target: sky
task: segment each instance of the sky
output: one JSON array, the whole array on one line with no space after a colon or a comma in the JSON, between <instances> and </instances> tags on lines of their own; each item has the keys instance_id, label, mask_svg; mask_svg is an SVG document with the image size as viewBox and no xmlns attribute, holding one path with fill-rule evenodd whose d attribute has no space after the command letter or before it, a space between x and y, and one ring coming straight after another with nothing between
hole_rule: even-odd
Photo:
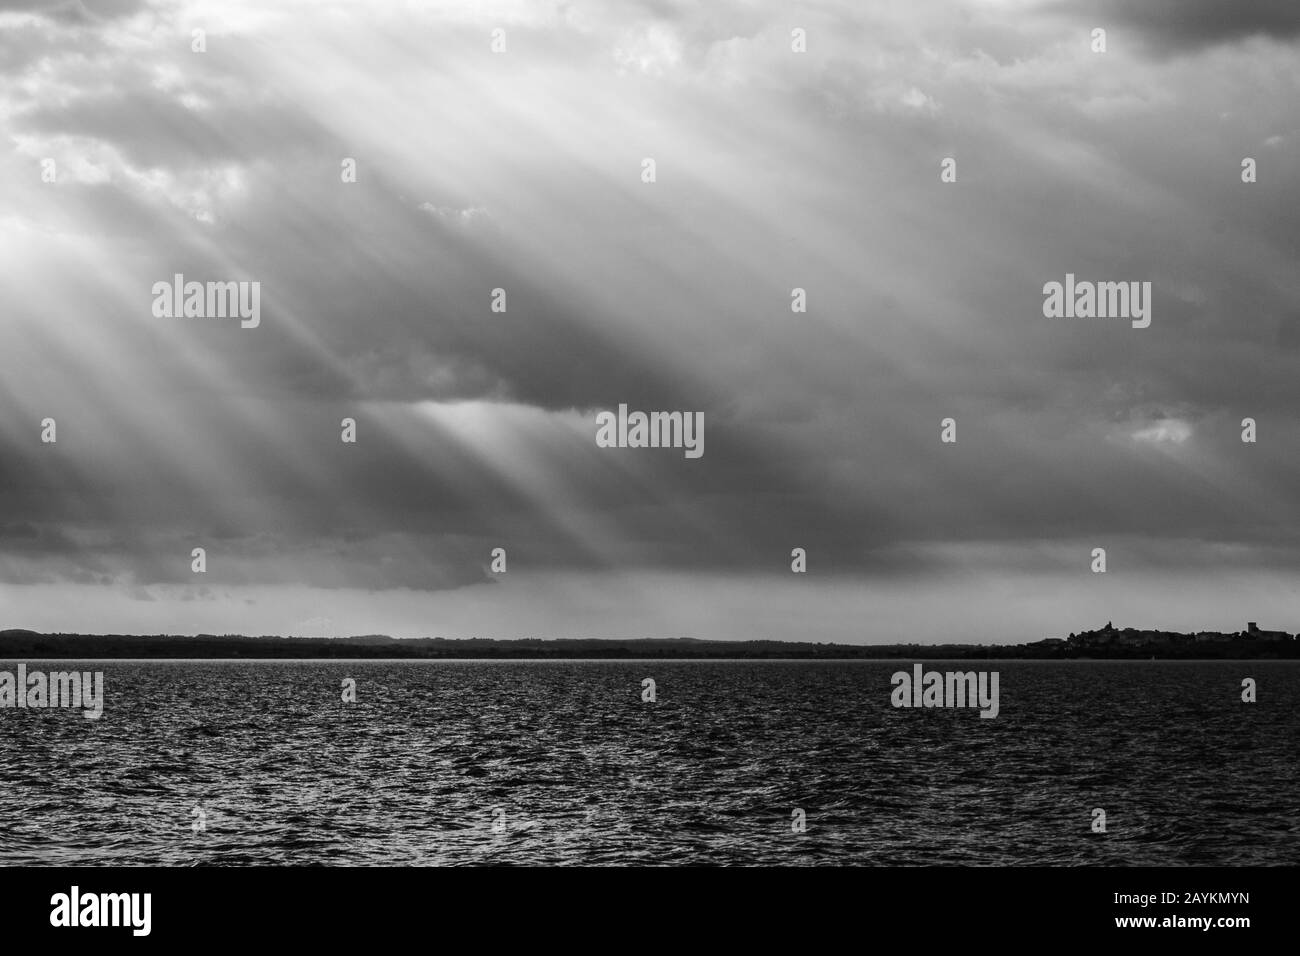
<instances>
[{"instance_id":1,"label":"sky","mask_svg":"<svg viewBox=\"0 0 1300 956\"><path fill-rule=\"evenodd\" d=\"M1099 626L1300 630L1300 421L1300 6L1289 0L769 2L58 2L0 1L0 625L49 631L483 637L677 637L914 643L1034 640ZM1044 285L1070 273L1082 280L1151 282L1151 322L1044 316ZM618 408L703 413L705 451L597 446L597 414ZM186 280L259 282L261 322L154 314L154 283ZM341 441L342 419L356 420L356 442ZM807 572L792 571L792 549L805 549Z\"/></svg>"}]
</instances>

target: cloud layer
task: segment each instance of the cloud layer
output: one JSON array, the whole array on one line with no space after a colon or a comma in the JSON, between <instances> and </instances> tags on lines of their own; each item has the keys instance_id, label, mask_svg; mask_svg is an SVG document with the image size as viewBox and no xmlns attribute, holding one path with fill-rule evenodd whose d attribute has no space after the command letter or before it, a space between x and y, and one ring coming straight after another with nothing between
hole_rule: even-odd
<instances>
[{"instance_id":1,"label":"cloud layer","mask_svg":"<svg viewBox=\"0 0 1300 956\"><path fill-rule=\"evenodd\" d=\"M902 628L922 639L1073 629L1128 606L1153 626L1226 625L1290 594L1270 588L1300 567L1295 482L1299 296L1297 18L1289 4L980 2L874 5L692 4L172 4L0 4L0 174L10 186L0 204L0 609L13 625L180 630L214 629L283 630L304 619L362 632L762 636L890 639ZM669 450L596 448L595 414L617 406L704 412L707 454L695 462ZM180 272L188 279L260 281L262 324L153 317L150 287ZM1153 323L1043 317L1043 284L1066 277L1152 282ZM1104 587L1088 560L1099 545L1112 557ZM810 574L790 574L791 548L807 548ZM508 549L508 575L488 570L492 547ZM207 575L191 573L190 550L208 549ZM342 418L357 420L357 444L339 442ZM1233 581L1213 599L1189 582ZM44 418L57 420L57 444L39 441ZM957 444L939 441L945 417L957 420ZM808 312L791 312L793 288L806 289ZM1093 28L1107 29L1106 53L1090 49ZM1240 441L1245 417L1257 421L1258 442ZM957 182L940 182L944 158L956 159ZM1258 182L1242 182L1243 158L1255 159Z\"/></svg>"}]
</instances>

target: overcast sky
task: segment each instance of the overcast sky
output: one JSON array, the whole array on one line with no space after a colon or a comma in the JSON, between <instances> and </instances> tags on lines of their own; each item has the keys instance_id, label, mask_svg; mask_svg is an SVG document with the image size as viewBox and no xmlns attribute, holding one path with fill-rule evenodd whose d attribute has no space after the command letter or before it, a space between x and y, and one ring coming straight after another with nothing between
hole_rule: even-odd
<instances>
[{"instance_id":1,"label":"overcast sky","mask_svg":"<svg viewBox=\"0 0 1300 956\"><path fill-rule=\"evenodd\" d=\"M0 627L119 632L766 638L852 641L1029 640L1102 625L1300 630L1300 208L1300 5L1290 0L860 2L172 3L0 3ZM261 282L261 323L154 316L152 286L175 275ZM706 453L597 447L595 415L618 407L704 412ZM1043 316L1043 286L1066 277L1152 282L1152 324ZM357 443L340 442L341 418L357 419ZM808 573L790 572L793 547L807 549ZM792 288L807 289L808 313L791 313ZM494 547L508 552L507 574L488 570ZM207 573L191 572L191 548L207 549ZM957 420L957 443L940 442L942 418ZM1241 442L1242 418L1257 420L1258 442ZM41 443L42 419L57 420L57 443ZM1242 158L1256 159L1258 182L1242 183ZM956 159L957 182L939 181L943 158ZM1107 573L1090 571L1095 547L1107 549ZM792 29L806 29L807 53L791 52ZM496 287L507 290L507 313L489 309ZM643 158L656 160L657 182L641 182ZM206 53L192 52L192 30L206 30Z\"/></svg>"}]
</instances>

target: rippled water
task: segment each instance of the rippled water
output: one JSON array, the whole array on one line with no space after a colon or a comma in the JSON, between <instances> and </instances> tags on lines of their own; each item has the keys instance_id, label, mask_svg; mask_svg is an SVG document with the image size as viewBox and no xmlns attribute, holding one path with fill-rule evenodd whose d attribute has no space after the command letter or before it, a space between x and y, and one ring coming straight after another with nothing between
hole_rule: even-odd
<instances>
[{"instance_id":1,"label":"rippled water","mask_svg":"<svg viewBox=\"0 0 1300 956\"><path fill-rule=\"evenodd\" d=\"M0 864L481 864L492 863L979 864L1294 864L1300 862L1300 733L1300 663L997 662L925 663L928 670L996 669L1000 674L1000 716L981 720L976 710L892 709L890 675L910 662L184 662L27 662L33 670L104 670L107 702L98 722L70 710L0 710ZM1259 703L1241 703L1241 678L1257 680ZM340 701L344 677L357 680L357 704ZM657 703L641 702L641 679L657 681ZM1108 833L1091 833L1092 809L1105 809ZM791 832L794 808L807 815L807 833Z\"/></svg>"}]
</instances>

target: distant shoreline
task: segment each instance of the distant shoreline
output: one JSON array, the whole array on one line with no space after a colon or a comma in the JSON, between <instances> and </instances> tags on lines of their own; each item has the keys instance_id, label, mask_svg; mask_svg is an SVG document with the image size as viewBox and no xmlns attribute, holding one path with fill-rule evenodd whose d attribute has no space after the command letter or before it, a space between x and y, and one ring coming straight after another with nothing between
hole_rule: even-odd
<instances>
[{"instance_id":1,"label":"distant shoreline","mask_svg":"<svg viewBox=\"0 0 1300 956\"><path fill-rule=\"evenodd\" d=\"M1229 660L1300 659L1300 642L1290 635L1188 635L1165 632L1116 631L1109 628L1058 639L1021 644L858 645L788 641L719 641L688 639L452 639L436 638L396 639L381 635L340 638L315 638L227 635L93 635L74 633L45 633L15 629L0 631L0 659L101 660L618 660L1122 660Z\"/></svg>"},{"instance_id":2,"label":"distant shoreline","mask_svg":"<svg viewBox=\"0 0 1300 956\"><path fill-rule=\"evenodd\" d=\"M252 663L351 664L362 663L389 664L520 663L763 663L859 663L906 664L921 660L918 656L869 658L816 657L792 658L786 657L747 658L701 657L695 658L673 657L575 657L571 658L551 657L476 657L415 658L375 657L364 658L352 657L210 657L174 658L88 657L7 657L0 654L0 665L25 662L30 664L59 661L92 664L112 663L129 664ZM1247 661L1273 663L1289 663L1300 658L1267 657L1111 658L1089 657L1034 658L1026 657L1004 657L995 659L1015 663L1230 663ZM975 658L925 657L925 661L932 664L957 663Z\"/></svg>"}]
</instances>

